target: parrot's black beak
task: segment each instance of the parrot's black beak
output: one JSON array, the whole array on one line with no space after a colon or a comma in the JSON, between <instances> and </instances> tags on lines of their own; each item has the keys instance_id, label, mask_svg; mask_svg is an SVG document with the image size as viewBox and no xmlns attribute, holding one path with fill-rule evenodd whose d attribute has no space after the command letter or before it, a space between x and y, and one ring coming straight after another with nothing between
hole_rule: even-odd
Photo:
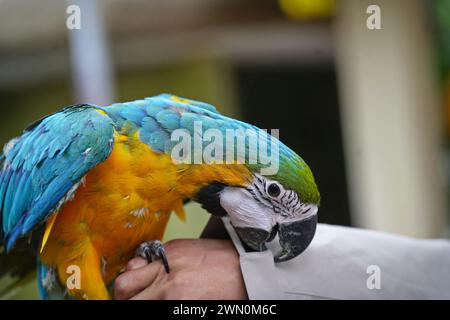
<instances>
[{"instance_id":1,"label":"parrot's black beak","mask_svg":"<svg viewBox=\"0 0 450 320\"><path fill-rule=\"evenodd\" d=\"M281 223L279 226L279 241L282 248L281 252L274 257L275 262L280 262L290 260L301 254L309 245L314 237L318 220L317 214L303 220L286 223Z\"/></svg>"},{"instance_id":2,"label":"parrot's black beak","mask_svg":"<svg viewBox=\"0 0 450 320\"><path fill-rule=\"evenodd\" d=\"M275 262L281 262L293 259L302 253L309 245L314 237L318 220L317 215L315 214L303 220L281 223L276 226L269 233L268 231L256 228L244 227L246 228L236 227L235 229L242 241L250 248L257 251L262 251L266 250L265 242L270 242L275 236L277 232L279 236L279 240L282 250L274 258Z\"/></svg>"}]
</instances>

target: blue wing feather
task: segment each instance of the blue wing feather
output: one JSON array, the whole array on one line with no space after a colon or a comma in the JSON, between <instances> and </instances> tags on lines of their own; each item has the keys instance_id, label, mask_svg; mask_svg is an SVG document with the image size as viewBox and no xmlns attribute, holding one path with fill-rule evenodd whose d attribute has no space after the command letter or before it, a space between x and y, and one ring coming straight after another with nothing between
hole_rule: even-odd
<instances>
[{"instance_id":1,"label":"blue wing feather","mask_svg":"<svg viewBox=\"0 0 450 320\"><path fill-rule=\"evenodd\" d=\"M115 121L117 129L135 130L139 132L140 139L149 145L153 150L170 154L177 142L171 141L170 137L175 129L186 129L191 137L195 137L194 126L195 121L200 121L203 130L213 128L221 131L225 138L227 129L236 129L245 130L245 137L249 128L253 137L257 137L258 141L265 141L268 150L272 154L271 147L273 142L279 153L279 168L275 178L290 188L295 189L298 181L297 174L292 174L307 167L303 160L289 148L265 131L247 123L224 116L217 112L215 107L206 103L166 94L160 95L122 104L111 105L102 109ZM246 163L250 170L256 171L268 165L260 162ZM245 157L250 145L245 138L245 154L238 154ZM242 153L242 149L238 150L235 144L235 154ZM203 141L204 148L209 142ZM259 142L256 149L259 155Z\"/></svg>"},{"instance_id":2,"label":"blue wing feather","mask_svg":"<svg viewBox=\"0 0 450 320\"><path fill-rule=\"evenodd\" d=\"M114 120L118 129L126 128L127 130L131 127L139 131L139 136L141 140L147 144L154 150L158 152L169 152L174 144L170 138L173 131L177 129L186 129L193 137L194 131L194 123L200 120L203 130L211 128L222 130L223 132L227 129L259 129L253 126L243 122L223 116L217 111L215 107L209 104L191 99L181 98L168 94L162 94L160 95L125 103L117 103L102 109Z\"/></svg>"},{"instance_id":3,"label":"blue wing feather","mask_svg":"<svg viewBox=\"0 0 450 320\"><path fill-rule=\"evenodd\" d=\"M170 137L171 133L177 129L184 128L193 133L194 121L201 121L207 128L211 127L216 128L224 128L225 119L232 120L219 114L215 107L206 103L194 100L183 98L179 98L169 94L162 94L160 95L125 103L117 103L109 106L102 109L112 118L119 129L131 126L138 130L140 139L147 144L154 150L158 152L164 152L170 149L171 142ZM230 126L232 121L227 121Z\"/></svg>"},{"instance_id":4,"label":"blue wing feather","mask_svg":"<svg viewBox=\"0 0 450 320\"><path fill-rule=\"evenodd\" d=\"M108 157L112 150L114 129L112 119L95 111L96 106L86 105L77 105L46 117L28 127L21 137L14 139L5 146L3 156L3 166L0 172L0 208L1 232L5 239L6 247L8 251L13 247L17 239L27 234L48 217L60 202L88 171Z\"/></svg>"}]
</instances>

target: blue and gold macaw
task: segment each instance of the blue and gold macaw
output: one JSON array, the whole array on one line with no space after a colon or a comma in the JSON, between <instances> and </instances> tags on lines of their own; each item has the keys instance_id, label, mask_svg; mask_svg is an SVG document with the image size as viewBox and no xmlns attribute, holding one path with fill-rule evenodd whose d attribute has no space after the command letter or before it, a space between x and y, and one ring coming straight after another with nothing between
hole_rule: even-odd
<instances>
[{"instance_id":1,"label":"blue and gold macaw","mask_svg":"<svg viewBox=\"0 0 450 320\"><path fill-rule=\"evenodd\" d=\"M320 198L311 170L299 156L283 144L279 144L278 171L270 175L259 174L262 163L192 163L174 160L171 154L176 143L170 136L179 129L195 138L194 122L201 122L205 128L215 128L222 132L228 129L248 129L263 132L255 127L219 114L213 106L205 103L164 94L127 103L119 103L104 107L87 104L74 105L43 118L26 128L22 135L6 144L0 159L0 233L5 250L0 261L2 268L18 268L7 260L24 242L29 245L38 261L38 286L43 298L55 298L56 294L81 299L106 299L110 297L108 287L138 248L150 249L140 244L161 239L171 212L184 216L183 203L188 199L199 202L213 215L228 215L241 240L254 250L266 250L265 243L272 240L277 232L282 250L275 258L276 262L288 260L300 254L310 243L314 235ZM79 287L66 287L72 265L80 269ZM163 248L154 245L151 253L164 257ZM276 139L266 133L268 140Z\"/></svg>"}]
</instances>

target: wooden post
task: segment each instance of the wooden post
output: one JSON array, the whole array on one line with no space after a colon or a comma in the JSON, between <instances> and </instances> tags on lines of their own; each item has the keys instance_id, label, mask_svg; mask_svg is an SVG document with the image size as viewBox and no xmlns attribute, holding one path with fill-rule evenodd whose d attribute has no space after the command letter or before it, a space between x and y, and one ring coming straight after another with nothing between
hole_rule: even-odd
<instances>
[{"instance_id":1,"label":"wooden post","mask_svg":"<svg viewBox=\"0 0 450 320\"><path fill-rule=\"evenodd\" d=\"M444 181L443 158L442 110L430 34L427 23L426 8L421 0L383 0L367 1L339 0L337 9L335 33L338 73L340 86L341 106L353 221L357 226L421 237L441 236L447 225L446 200ZM381 30L368 30L366 23L368 17L367 8L373 4L379 6L381 14Z\"/></svg>"}]
</instances>

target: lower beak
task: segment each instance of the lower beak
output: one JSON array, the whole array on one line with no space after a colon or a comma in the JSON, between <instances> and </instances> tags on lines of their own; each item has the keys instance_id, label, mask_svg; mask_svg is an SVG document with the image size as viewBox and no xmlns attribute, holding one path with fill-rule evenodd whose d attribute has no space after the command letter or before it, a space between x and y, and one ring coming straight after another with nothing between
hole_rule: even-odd
<instances>
[{"instance_id":1,"label":"lower beak","mask_svg":"<svg viewBox=\"0 0 450 320\"><path fill-rule=\"evenodd\" d=\"M314 237L318 219L316 214L306 219L297 221L280 223L271 230L270 232L262 229L246 227L236 227L235 230L243 242L252 249L258 251L263 251L267 249L265 243L272 241L277 232L279 236L279 242L282 249L274 258L274 262L281 262L290 260L301 254L309 245Z\"/></svg>"}]
</instances>

